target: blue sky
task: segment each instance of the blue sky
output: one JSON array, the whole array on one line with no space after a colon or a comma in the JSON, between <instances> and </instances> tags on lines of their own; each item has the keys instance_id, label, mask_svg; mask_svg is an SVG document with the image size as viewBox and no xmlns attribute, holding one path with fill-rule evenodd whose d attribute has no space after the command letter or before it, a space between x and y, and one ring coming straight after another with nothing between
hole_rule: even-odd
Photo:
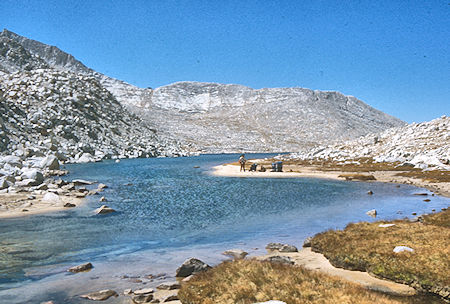
<instances>
[{"instance_id":1,"label":"blue sky","mask_svg":"<svg viewBox=\"0 0 450 304\"><path fill-rule=\"evenodd\" d=\"M323 90L334 90L357 97L374 107L409 122L420 122L450 114L450 1L209 1L87 1L39 1L1 0L0 5L0 28L6 28L21 35L61 48L95 70L141 87L156 87L183 80L242 84L255 88L270 87L301 87Z\"/></svg>"}]
</instances>

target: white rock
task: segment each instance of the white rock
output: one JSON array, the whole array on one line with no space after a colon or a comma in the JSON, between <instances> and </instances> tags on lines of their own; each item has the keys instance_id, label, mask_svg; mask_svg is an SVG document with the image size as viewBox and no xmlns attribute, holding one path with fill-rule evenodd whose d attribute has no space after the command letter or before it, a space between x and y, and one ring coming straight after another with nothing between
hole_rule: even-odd
<instances>
[{"instance_id":1,"label":"white rock","mask_svg":"<svg viewBox=\"0 0 450 304\"><path fill-rule=\"evenodd\" d=\"M405 251L408 252L414 252L414 249L411 248L406 246L396 246L393 250L394 253L400 253Z\"/></svg>"},{"instance_id":2,"label":"white rock","mask_svg":"<svg viewBox=\"0 0 450 304\"><path fill-rule=\"evenodd\" d=\"M51 170L58 170L60 169L60 165L58 160L56 156L52 155L50 155L46 157L40 162L40 168L43 168Z\"/></svg>"},{"instance_id":3,"label":"white rock","mask_svg":"<svg viewBox=\"0 0 450 304\"><path fill-rule=\"evenodd\" d=\"M53 203L57 203L61 201L59 195L58 195L54 193L48 192L43 196L42 201L47 202Z\"/></svg>"},{"instance_id":4,"label":"white rock","mask_svg":"<svg viewBox=\"0 0 450 304\"><path fill-rule=\"evenodd\" d=\"M372 217L376 217L377 213L378 212L374 209L367 211L366 214Z\"/></svg>"},{"instance_id":5,"label":"white rock","mask_svg":"<svg viewBox=\"0 0 450 304\"><path fill-rule=\"evenodd\" d=\"M395 224L379 224L379 227L383 228L387 228L390 227L395 226Z\"/></svg>"}]
</instances>

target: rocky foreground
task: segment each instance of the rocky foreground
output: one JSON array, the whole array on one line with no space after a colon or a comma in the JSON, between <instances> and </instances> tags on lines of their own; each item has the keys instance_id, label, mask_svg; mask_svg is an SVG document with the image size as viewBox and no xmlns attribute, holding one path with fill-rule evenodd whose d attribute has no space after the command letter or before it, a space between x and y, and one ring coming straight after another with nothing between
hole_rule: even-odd
<instances>
[{"instance_id":1,"label":"rocky foreground","mask_svg":"<svg viewBox=\"0 0 450 304\"><path fill-rule=\"evenodd\" d=\"M371 134L343 144L338 144L318 147L313 149L302 151L282 157L288 160L331 160L342 163L350 162L356 165L363 159L369 159L376 163L395 163L399 167L413 167L417 169L428 171L433 170L450 170L450 117L444 116L429 122L419 123L415 123L402 127L392 128L377 134Z\"/></svg>"}]
</instances>

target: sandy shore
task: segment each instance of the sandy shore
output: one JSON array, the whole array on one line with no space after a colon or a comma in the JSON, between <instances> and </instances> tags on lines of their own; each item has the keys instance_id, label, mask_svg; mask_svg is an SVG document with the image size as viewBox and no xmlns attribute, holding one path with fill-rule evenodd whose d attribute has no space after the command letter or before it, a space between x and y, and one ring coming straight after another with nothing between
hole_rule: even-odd
<instances>
[{"instance_id":1,"label":"sandy shore","mask_svg":"<svg viewBox=\"0 0 450 304\"><path fill-rule=\"evenodd\" d=\"M43 201L43 195L33 195L28 192L20 192L18 193L6 193L0 194L0 218L9 218L20 217L29 215L53 212L70 209L72 207L63 207L67 202L76 206L76 207L86 203L86 198L79 198L71 196L66 196L60 195L58 200L50 201Z\"/></svg>"},{"instance_id":2,"label":"sandy shore","mask_svg":"<svg viewBox=\"0 0 450 304\"><path fill-rule=\"evenodd\" d=\"M283 167L284 172L271 172L268 170L265 172L251 172L247 170L244 172L240 172L240 166L233 164L223 164L212 168L211 174L217 176L229 177L254 178L300 178L304 177L311 178L320 178L338 180L346 180L345 175L350 176L355 174L358 172L332 171L321 171L318 167L310 166L311 167L291 165ZM433 183L417 178L406 177L397 175L401 171L375 171L362 174L364 175L373 175L376 180L367 182L385 182L403 184L408 184L428 189L438 195L450 197L450 183L448 182ZM250 162L257 162L260 160L253 160Z\"/></svg>"}]
</instances>

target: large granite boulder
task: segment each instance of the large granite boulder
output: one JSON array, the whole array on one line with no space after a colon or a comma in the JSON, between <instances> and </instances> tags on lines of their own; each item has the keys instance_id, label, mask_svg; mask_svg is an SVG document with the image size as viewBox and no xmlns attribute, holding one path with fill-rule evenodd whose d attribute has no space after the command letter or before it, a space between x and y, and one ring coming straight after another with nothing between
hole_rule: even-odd
<instances>
[{"instance_id":1,"label":"large granite boulder","mask_svg":"<svg viewBox=\"0 0 450 304\"><path fill-rule=\"evenodd\" d=\"M208 265L200 260L199 260L195 258L190 258L185 261L176 271L176 277L187 277L193 274L207 270L211 268L212 267Z\"/></svg>"},{"instance_id":2,"label":"large granite boulder","mask_svg":"<svg viewBox=\"0 0 450 304\"><path fill-rule=\"evenodd\" d=\"M41 160L41 161L39 165L40 168L52 170L58 170L60 169L60 165L57 157L53 155L50 155Z\"/></svg>"}]
</instances>

